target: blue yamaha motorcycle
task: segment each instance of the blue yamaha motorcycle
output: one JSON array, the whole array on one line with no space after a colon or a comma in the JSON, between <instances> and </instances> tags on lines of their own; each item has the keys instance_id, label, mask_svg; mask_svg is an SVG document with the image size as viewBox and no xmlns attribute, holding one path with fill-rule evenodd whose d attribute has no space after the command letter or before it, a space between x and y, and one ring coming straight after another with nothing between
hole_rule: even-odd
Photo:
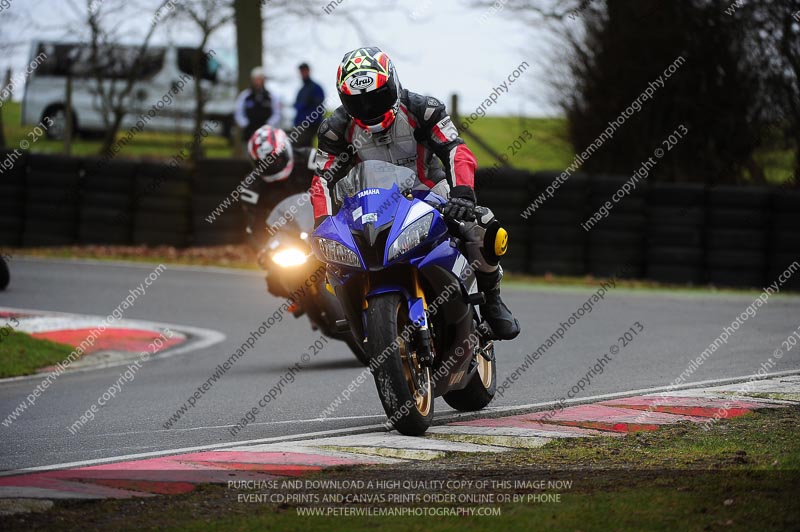
<instances>
[{"instance_id":1,"label":"blue yamaha motorcycle","mask_svg":"<svg viewBox=\"0 0 800 532\"><path fill-rule=\"evenodd\" d=\"M311 237L312 248L319 259L326 263L329 287L341 302L347 318L338 324L342 328L351 328L356 338L362 339L381 402L391 425L405 435L419 435L426 431L433 419L435 397L440 396L452 407L461 411L477 411L490 403L496 391L496 370L493 343L485 337L477 307L483 300L483 294L478 292L475 273L460 250L461 240L453 236L439 210L447 200L419 184L413 171L381 161L367 161L357 166L335 186L332 199L341 206L338 213L321 224Z\"/></svg>"}]
</instances>

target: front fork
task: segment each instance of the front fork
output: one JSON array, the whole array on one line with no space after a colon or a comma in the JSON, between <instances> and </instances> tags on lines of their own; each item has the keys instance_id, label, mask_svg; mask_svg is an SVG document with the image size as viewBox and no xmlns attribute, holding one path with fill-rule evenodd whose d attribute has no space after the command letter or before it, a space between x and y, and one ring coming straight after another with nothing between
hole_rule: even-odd
<instances>
[{"instance_id":1,"label":"front fork","mask_svg":"<svg viewBox=\"0 0 800 532\"><path fill-rule=\"evenodd\" d=\"M428 367L433 365L434 357L431 334L428 319L428 310L427 301L419 277L419 271L416 269L412 269L412 281L416 299L409 309L410 316L410 321L417 327L416 334L417 355L421 365Z\"/></svg>"},{"instance_id":2,"label":"front fork","mask_svg":"<svg viewBox=\"0 0 800 532\"><path fill-rule=\"evenodd\" d=\"M391 291L401 293L408 303L409 322L413 325L413 343L416 348L417 359L422 366L429 367L433 365L434 359L434 351L428 317L428 303L420 279L419 271L415 268L409 268L410 278L406 278L406 282L402 284L393 284L373 291L369 281L369 277L365 278L362 308L363 314L366 318L366 311L369 305L369 296L379 293ZM408 332L400 331L405 336Z\"/></svg>"}]
</instances>

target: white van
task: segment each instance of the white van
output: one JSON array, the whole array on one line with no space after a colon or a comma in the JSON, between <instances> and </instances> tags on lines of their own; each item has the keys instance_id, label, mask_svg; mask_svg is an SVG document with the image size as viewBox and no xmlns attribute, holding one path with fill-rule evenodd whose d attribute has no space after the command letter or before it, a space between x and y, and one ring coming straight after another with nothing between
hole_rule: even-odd
<instances>
[{"instance_id":1,"label":"white van","mask_svg":"<svg viewBox=\"0 0 800 532\"><path fill-rule=\"evenodd\" d=\"M84 43L34 42L32 48L32 59L44 54L45 58L30 75L27 81L22 102L22 124L34 126L48 116L55 123L46 131L49 138L62 138L66 128L66 85L68 65L72 64L72 107L74 132L101 132L106 129L101 108L101 100L96 93L97 81L94 77L99 73L105 84L116 84L121 88L138 52L138 46L118 45L103 48L98 55L103 61L93 72L91 57L91 45ZM193 62L196 47L171 46L152 46L146 51L139 78L135 82L126 106L126 113L120 131L128 129L167 95L171 95L146 122L145 130L192 132L195 103L193 72ZM206 98L205 110L206 118L216 120L223 126L216 131L226 137L230 136L237 93L235 68L226 62L212 49L204 53L206 62L201 81L202 90Z\"/></svg>"}]
</instances>

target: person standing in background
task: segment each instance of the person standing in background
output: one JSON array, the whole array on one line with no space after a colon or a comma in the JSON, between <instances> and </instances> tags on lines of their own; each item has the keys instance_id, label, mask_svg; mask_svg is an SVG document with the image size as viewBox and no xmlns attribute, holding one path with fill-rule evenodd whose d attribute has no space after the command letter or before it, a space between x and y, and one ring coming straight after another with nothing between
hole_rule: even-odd
<instances>
[{"instance_id":1,"label":"person standing in background","mask_svg":"<svg viewBox=\"0 0 800 532\"><path fill-rule=\"evenodd\" d=\"M278 96L270 93L265 86L266 76L262 67L256 67L251 72L251 86L240 93L236 101L234 117L237 124L241 130L243 143L245 147L253 134L263 125L268 125L278 128L281 122L280 100Z\"/></svg>"},{"instance_id":2,"label":"person standing in background","mask_svg":"<svg viewBox=\"0 0 800 532\"><path fill-rule=\"evenodd\" d=\"M295 128L299 134L295 146L310 147L313 139L316 137L318 130L324 118L323 113L319 108L323 104L325 97L324 91L320 85L311 79L310 74L310 66L306 63L302 63L298 67L303 84L297 95L296 101L294 105L296 112L294 123ZM301 124L307 119L307 123L312 125L301 129ZM313 119L310 117L317 117Z\"/></svg>"}]
</instances>

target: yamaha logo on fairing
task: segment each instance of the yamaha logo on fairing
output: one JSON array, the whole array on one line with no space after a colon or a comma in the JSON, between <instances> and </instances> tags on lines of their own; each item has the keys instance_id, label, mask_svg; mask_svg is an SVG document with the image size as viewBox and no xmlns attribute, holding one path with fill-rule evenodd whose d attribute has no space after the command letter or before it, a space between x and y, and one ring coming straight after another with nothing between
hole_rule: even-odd
<instances>
[{"instance_id":1,"label":"yamaha logo on fairing","mask_svg":"<svg viewBox=\"0 0 800 532\"><path fill-rule=\"evenodd\" d=\"M367 75L362 75L354 77L349 81L349 85L351 89L356 90L362 90L367 88L371 86L374 82L373 78Z\"/></svg>"},{"instance_id":2,"label":"yamaha logo on fairing","mask_svg":"<svg viewBox=\"0 0 800 532\"><path fill-rule=\"evenodd\" d=\"M362 198L366 196L375 195L381 194L380 193L380 189L367 189L357 194L357 198Z\"/></svg>"}]
</instances>

